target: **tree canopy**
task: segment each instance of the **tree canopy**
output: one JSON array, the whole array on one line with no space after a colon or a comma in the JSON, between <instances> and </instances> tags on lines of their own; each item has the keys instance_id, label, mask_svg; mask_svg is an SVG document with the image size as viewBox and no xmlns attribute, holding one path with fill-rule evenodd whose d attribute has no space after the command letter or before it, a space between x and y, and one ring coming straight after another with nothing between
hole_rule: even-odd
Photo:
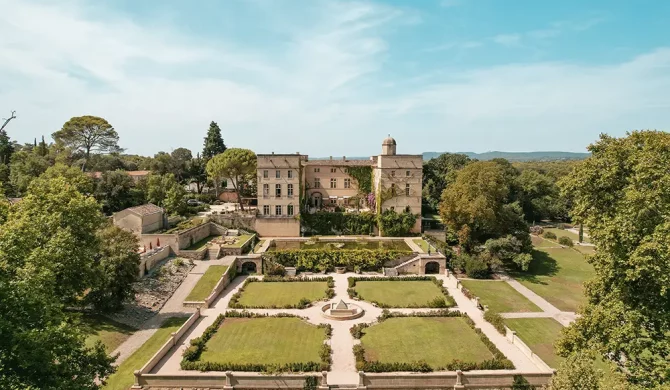
<instances>
[{"instance_id":1,"label":"tree canopy","mask_svg":"<svg viewBox=\"0 0 670 390\"><path fill-rule=\"evenodd\" d=\"M209 176L215 183L220 181L225 178L230 180L236 192L240 206L243 209L241 198L241 192L243 187L249 182L255 179L257 159L255 153L251 150L239 148L231 148L222 153L217 155L210 159L207 165L206 169Z\"/></svg>"},{"instance_id":2,"label":"tree canopy","mask_svg":"<svg viewBox=\"0 0 670 390\"><path fill-rule=\"evenodd\" d=\"M588 148L593 156L576 166L575 171L561 182L562 192L573 201L572 213L574 220L588 227L591 240L597 245L597 252L588 258L596 273L594 279L586 283L587 304L581 311L581 316L565 331L558 350L565 355L582 350L597 351L604 360L613 362L625 373L630 384L651 388L670 382L670 221L670 175L668 171L670 160L670 134L656 131L635 131L622 138L601 135L600 140Z\"/></svg>"},{"instance_id":3,"label":"tree canopy","mask_svg":"<svg viewBox=\"0 0 670 390\"><path fill-rule=\"evenodd\" d=\"M73 117L62 126L62 129L52 134L55 141L73 150L82 152L84 161L82 165L82 170L85 170L92 152L104 153L117 152L121 150L118 144L119 136L112 126L104 119L99 117L86 115L88 116Z\"/></svg>"},{"instance_id":4,"label":"tree canopy","mask_svg":"<svg viewBox=\"0 0 670 390\"><path fill-rule=\"evenodd\" d=\"M423 166L423 201L429 205L434 210L438 210L441 196L447 186L452 183L455 179L457 171L461 169L472 161L468 156L461 154L444 153L437 157L429 160Z\"/></svg>"},{"instance_id":5,"label":"tree canopy","mask_svg":"<svg viewBox=\"0 0 670 390\"><path fill-rule=\"evenodd\" d=\"M203 159L208 160L216 155L220 154L225 152L227 148L221 135L221 130L216 122L212 121L210 124L206 137L204 139L204 144L202 156Z\"/></svg>"}]
</instances>

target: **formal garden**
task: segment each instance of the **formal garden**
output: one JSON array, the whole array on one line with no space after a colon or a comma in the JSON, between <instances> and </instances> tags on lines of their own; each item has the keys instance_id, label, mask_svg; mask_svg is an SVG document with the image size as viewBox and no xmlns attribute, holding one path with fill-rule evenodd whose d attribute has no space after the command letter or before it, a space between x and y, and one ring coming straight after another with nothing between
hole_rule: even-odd
<instances>
[{"instance_id":1,"label":"formal garden","mask_svg":"<svg viewBox=\"0 0 670 390\"><path fill-rule=\"evenodd\" d=\"M350 298L367 301L381 308L444 308L454 306L455 302L443 286L441 278L429 277L408 276L392 278L366 277L348 277L348 292Z\"/></svg>"},{"instance_id":2,"label":"formal garden","mask_svg":"<svg viewBox=\"0 0 670 390\"><path fill-rule=\"evenodd\" d=\"M226 265L210 265L191 291L189 295L187 296L186 301L204 301L212 292L214 288L228 268Z\"/></svg>"},{"instance_id":3,"label":"formal garden","mask_svg":"<svg viewBox=\"0 0 670 390\"><path fill-rule=\"evenodd\" d=\"M504 320L505 325L516 332L517 336L535 353L546 363L551 367L557 368L562 360L556 353L554 345L555 341L559 338L563 326L552 318L511 318Z\"/></svg>"},{"instance_id":4,"label":"formal garden","mask_svg":"<svg viewBox=\"0 0 670 390\"><path fill-rule=\"evenodd\" d=\"M475 296L479 297L481 305L487 306L490 310L501 313L516 312L538 312L542 310L504 281L492 280L462 280L461 283L469 292Z\"/></svg>"},{"instance_id":5,"label":"formal garden","mask_svg":"<svg viewBox=\"0 0 670 390\"><path fill-rule=\"evenodd\" d=\"M310 306L313 302L334 297L334 282L332 278L290 278L266 277L262 279L250 278L246 279L242 287L230 298L229 307L234 308L260 308L281 309L296 308L301 309Z\"/></svg>"},{"instance_id":6,"label":"formal garden","mask_svg":"<svg viewBox=\"0 0 670 390\"><path fill-rule=\"evenodd\" d=\"M212 325L206 329L200 337L191 340L190 347L184 352L181 367L186 370L213 371L245 371L274 372L278 371L305 372L328 370L331 362L331 349L325 342L331 335L330 325L314 325L297 316L281 313L271 316L246 312L229 311L224 315L219 315Z\"/></svg>"}]
</instances>

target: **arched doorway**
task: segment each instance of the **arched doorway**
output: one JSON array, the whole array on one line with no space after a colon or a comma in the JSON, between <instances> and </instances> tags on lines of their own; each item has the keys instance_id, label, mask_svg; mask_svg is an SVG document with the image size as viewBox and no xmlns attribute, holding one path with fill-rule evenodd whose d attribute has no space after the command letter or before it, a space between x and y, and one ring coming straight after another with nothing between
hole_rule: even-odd
<instances>
[{"instance_id":1,"label":"arched doorway","mask_svg":"<svg viewBox=\"0 0 670 390\"><path fill-rule=\"evenodd\" d=\"M242 273L249 274L256 273L257 271L257 267L255 262L247 261L249 262L244 262L242 265Z\"/></svg>"},{"instance_id":2,"label":"arched doorway","mask_svg":"<svg viewBox=\"0 0 670 390\"><path fill-rule=\"evenodd\" d=\"M322 194L319 192L315 192L311 195L312 199L312 206L315 208L320 209L322 206Z\"/></svg>"},{"instance_id":3,"label":"arched doorway","mask_svg":"<svg viewBox=\"0 0 670 390\"><path fill-rule=\"evenodd\" d=\"M439 274L440 268L439 262L431 261L425 264L425 274Z\"/></svg>"}]
</instances>

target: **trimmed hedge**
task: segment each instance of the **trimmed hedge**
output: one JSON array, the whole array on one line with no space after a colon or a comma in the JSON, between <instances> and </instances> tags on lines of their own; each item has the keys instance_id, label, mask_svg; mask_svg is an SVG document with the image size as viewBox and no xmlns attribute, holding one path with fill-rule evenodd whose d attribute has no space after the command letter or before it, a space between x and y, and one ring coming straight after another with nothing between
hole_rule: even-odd
<instances>
[{"instance_id":1,"label":"trimmed hedge","mask_svg":"<svg viewBox=\"0 0 670 390\"><path fill-rule=\"evenodd\" d=\"M299 272L306 271L316 272L325 271L332 271L336 267L346 267L351 270L357 267L364 271L377 271L381 269L384 263L395 260L400 257L412 254L410 250L364 249L339 251L320 249L301 249L299 250L281 250L263 253L262 255L263 261L267 261L276 263L286 267L295 267Z\"/></svg>"},{"instance_id":2,"label":"trimmed hedge","mask_svg":"<svg viewBox=\"0 0 670 390\"><path fill-rule=\"evenodd\" d=\"M356 324L350 328L350 332L352 336L356 339L359 339L364 335L363 330L371 325L368 323L358 323L360 324Z\"/></svg>"},{"instance_id":3,"label":"trimmed hedge","mask_svg":"<svg viewBox=\"0 0 670 390\"><path fill-rule=\"evenodd\" d=\"M368 235L373 232L376 225L376 218L374 214L369 212L357 213L327 212L317 212L313 214L306 213L301 216L301 223L309 232L315 235Z\"/></svg>"},{"instance_id":4,"label":"trimmed hedge","mask_svg":"<svg viewBox=\"0 0 670 390\"><path fill-rule=\"evenodd\" d=\"M246 287L250 283L257 283L298 282L321 282L326 281L328 287L324 292L328 300L329 299L335 297L334 286L334 281L332 277L322 278L310 278L306 277L302 278L284 277L269 276L262 279L252 278L248 278L239 289L236 293L232 295L228 305L229 308L238 309L304 309L311 306L312 302L306 298L301 298L299 302L295 304L280 306L274 306L256 305L252 306L240 304L239 301Z\"/></svg>"},{"instance_id":5,"label":"trimmed hedge","mask_svg":"<svg viewBox=\"0 0 670 390\"><path fill-rule=\"evenodd\" d=\"M388 318L409 317L460 317L464 318L466 323L472 328L493 355L493 358L479 362L469 362L456 359L442 366L436 368L437 371L450 371L461 370L465 371L474 370L483 370L514 369L513 363L505 357L480 329L475 327L474 323L467 315L457 311L442 310L422 313L409 313L391 312L385 309L382 314L378 318L378 322L382 322ZM365 350L361 343L354 346L353 351L356 361L356 369L371 372L393 372L398 371L421 372L430 372L434 370L425 361L407 362L397 362L383 363L374 361L370 362L365 359ZM354 334L353 326L350 331Z\"/></svg>"},{"instance_id":6,"label":"trimmed hedge","mask_svg":"<svg viewBox=\"0 0 670 390\"><path fill-rule=\"evenodd\" d=\"M490 310L486 310L484 314L483 318L488 322L495 327L497 331L503 335L507 334L506 333L504 322L504 320L502 316L496 312Z\"/></svg>"},{"instance_id":7,"label":"trimmed hedge","mask_svg":"<svg viewBox=\"0 0 670 390\"><path fill-rule=\"evenodd\" d=\"M562 236L558 238L558 242L559 244L564 246L573 247L574 244L572 239L566 236Z\"/></svg>"},{"instance_id":8,"label":"trimmed hedge","mask_svg":"<svg viewBox=\"0 0 670 390\"><path fill-rule=\"evenodd\" d=\"M545 231L542 236L547 239L552 240L556 240L557 238L556 234L550 231Z\"/></svg>"},{"instance_id":9,"label":"trimmed hedge","mask_svg":"<svg viewBox=\"0 0 670 390\"><path fill-rule=\"evenodd\" d=\"M279 313L275 315L271 315L244 311L230 311L225 314L219 314L212 325L207 328L200 337L192 339L188 348L184 351L180 365L182 370L215 371L240 371L273 373L274 372L305 372L326 371L330 369L332 349L329 345L323 344L319 352L321 362L299 362L283 364L239 363L226 363L197 361L206 347L206 344L216 332L226 318L262 318L269 317L284 318L289 317L306 319L302 317L287 313ZM330 324L321 324L316 327L324 329L327 340L331 338L332 332L332 328Z\"/></svg>"},{"instance_id":10,"label":"trimmed hedge","mask_svg":"<svg viewBox=\"0 0 670 390\"><path fill-rule=\"evenodd\" d=\"M443 281L433 276L402 276L398 277L385 278L375 277L348 277L348 284L349 288L347 290L350 299L356 298L361 300L365 300L354 288L357 281L387 281L391 282L404 281L431 281L440 288L440 289L445 298L436 298L426 303L417 304L406 306L401 306L404 308L448 308L456 305L454 300L443 285ZM395 308L397 307L374 301L369 301L372 303L381 308Z\"/></svg>"}]
</instances>

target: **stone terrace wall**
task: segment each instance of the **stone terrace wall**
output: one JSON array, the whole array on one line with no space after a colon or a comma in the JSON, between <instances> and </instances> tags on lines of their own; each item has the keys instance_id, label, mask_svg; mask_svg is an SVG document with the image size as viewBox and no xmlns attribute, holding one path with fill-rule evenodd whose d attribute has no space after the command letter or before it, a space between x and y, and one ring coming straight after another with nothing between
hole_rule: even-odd
<instances>
[{"instance_id":1,"label":"stone terrace wall","mask_svg":"<svg viewBox=\"0 0 670 390\"><path fill-rule=\"evenodd\" d=\"M160 261L166 258L170 255L170 246L164 246L152 252L150 252L142 256L141 257L139 268L139 278L143 277L145 273L149 271Z\"/></svg>"},{"instance_id":2,"label":"stone terrace wall","mask_svg":"<svg viewBox=\"0 0 670 390\"><path fill-rule=\"evenodd\" d=\"M230 229L241 229L255 231L256 221L256 216L247 214L213 214L209 216L211 220L215 222L220 225Z\"/></svg>"}]
</instances>

